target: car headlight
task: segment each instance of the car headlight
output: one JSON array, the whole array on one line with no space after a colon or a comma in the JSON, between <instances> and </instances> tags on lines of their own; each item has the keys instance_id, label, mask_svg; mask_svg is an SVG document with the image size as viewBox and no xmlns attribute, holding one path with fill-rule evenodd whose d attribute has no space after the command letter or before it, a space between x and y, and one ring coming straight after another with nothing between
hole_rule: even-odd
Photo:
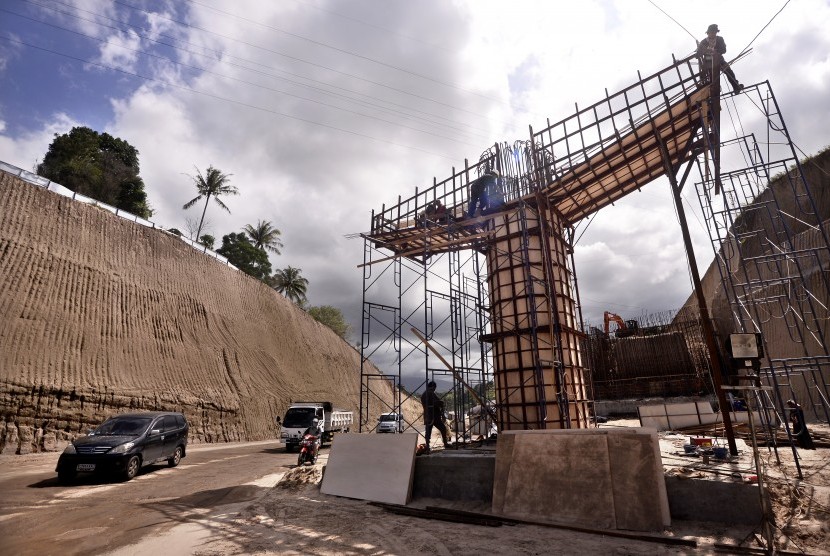
<instances>
[{"instance_id":1,"label":"car headlight","mask_svg":"<svg viewBox=\"0 0 830 556\"><path fill-rule=\"evenodd\" d=\"M73 444L70 443L64 450L63 453L66 454L76 454L76 450Z\"/></svg>"},{"instance_id":2,"label":"car headlight","mask_svg":"<svg viewBox=\"0 0 830 556\"><path fill-rule=\"evenodd\" d=\"M117 446L110 451L110 453L125 453L134 447L135 443L133 442L127 442L127 443Z\"/></svg>"},{"instance_id":3,"label":"car headlight","mask_svg":"<svg viewBox=\"0 0 830 556\"><path fill-rule=\"evenodd\" d=\"M289 437L289 433L285 432L282 432L281 434L281 438L287 438Z\"/></svg>"}]
</instances>

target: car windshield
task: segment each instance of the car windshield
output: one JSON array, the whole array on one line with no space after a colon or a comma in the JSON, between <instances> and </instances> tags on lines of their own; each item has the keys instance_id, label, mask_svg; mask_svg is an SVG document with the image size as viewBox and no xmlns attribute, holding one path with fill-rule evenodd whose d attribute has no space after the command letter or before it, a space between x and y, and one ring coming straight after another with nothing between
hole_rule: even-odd
<instances>
[{"instance_id":1,"label":"car windshield","mask_svg":"<svg viewBox=\"0 0 830 556\"><path fill-rule=\"evenodd\" d=\"M153 419L148 417L117 417L108 420L94 430L92 434L99 436L137 436L143 433Z\"/></svg>"},{"instance_id":2,"label":"car windshield","mask_svg":"<svg viewBox=\"0 0 830 556\"><path fill-rule=\"evenodd\" d=\"M315 416L315 408L292 408L287 411L283 424L283 427L290 428L306 428L312 424L313 419Z\"/></svg>"},{"instance_id":3,"label":"car windshield","mask_svg":"<svg viewBox=\"0 0 830 556\"><path fill-rule=\"evenodd\" d=\"M380 421L383 422L395 422L397 418L398 417L394 414L386 414L380 416Z\"/></svg>"}]
</instances>

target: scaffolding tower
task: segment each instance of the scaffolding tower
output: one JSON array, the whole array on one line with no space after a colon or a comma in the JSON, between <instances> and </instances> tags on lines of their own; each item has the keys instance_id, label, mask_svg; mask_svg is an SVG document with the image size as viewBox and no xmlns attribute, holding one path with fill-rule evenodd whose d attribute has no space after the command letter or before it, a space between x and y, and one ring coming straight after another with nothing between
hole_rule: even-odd
<instances>
[{"instance_id":1,"label":"scaffolding tower","mask_svg":"<svg viewBox=\"0 0 830 556\"><path fill-rule=\"evenodd\" d=\"M583 219L660 177L667 176L677 199L692 169L697 168L701 184L699 194L710 228L722 230L712 236L713 246L724 242L727 228L716 228L739 214L745 206L735 205L736 214L718 212L714 207L732 193L737 174L754 172L760 177L758 157L745 162L731 156L728 147L742 142L726 138L721 129L721 106L735 97L721 94L718 80L699 70L696 58L690 56L679 61L620 90L560 121L545 125L524 141L496 144L484 152L476 163L452 169L450 176L372 213L370 231L364 234L363 289L361 430L372 430L377 414L400 409L407 396L417 397L430 379L445 379L455 394L456 430L465 439L474 427L462 418L471 398L483 397L492 381L495 392L493 415L499 430L590 427L592 403L588 397L581 343L584 336L573 254L574 228ZM471 181L494 169L500 173L499 186L481 216L467 214ZM382 408L371 386L379 379L368 363L370 357L382 370L381 380L391 380L398 389L395 407ZM761 125L775 125L794 152L778 108L764 110ZM755 302L756 287L746 280L748 290L733 298L741 310ZM713 331L708 339L713 375L720 373L718 346ZM775 105L768 83L751 87L751 92L766 92L766 108ZM798 313L826 319L825 304ZM800 255L779 256L782 265L791 270ZM814 323L805 328L807 334L823 336L825 331ZM717 388L727 426L729 420L724 394ZM691 268L697 274L690 240L686 242ZM827 237L821 236L818 249L827 249ZM685 240L689 234L684 219L680 221ZM809 259L819 267L821 254ZM448 356L430 356L430 348ZM749 321L742 318L736 322L746 328ZM711 326L703 304L703 320ZM721 173L726 167L743 169ZM685 174L676 179L685 163Z\"/></svg>"}]
</instances>

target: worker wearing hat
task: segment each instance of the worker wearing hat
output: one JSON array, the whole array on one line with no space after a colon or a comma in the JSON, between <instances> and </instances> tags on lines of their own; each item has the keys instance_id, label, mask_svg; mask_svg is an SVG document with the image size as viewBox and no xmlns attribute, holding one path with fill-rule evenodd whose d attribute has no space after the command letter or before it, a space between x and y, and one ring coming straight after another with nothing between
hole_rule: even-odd
<instances>
[{"instance_id":1,"label":"worker wearing hat","mask_svg":"<svg viewBox=\"0 0 830 556\"><path fill-rule=\"evenodd\" d=\"M711 24L707 29L707 37L702 40L698 45L697 54L701 62L701 69L711 75L713 63L717 60L721 69L729 81L735 93L739 93L744 87L737 79L732 69L724 59L723 55L726 51L726 47L724 39L718 35L719 29L717 24Z\"/></svg>"}]
</instances>

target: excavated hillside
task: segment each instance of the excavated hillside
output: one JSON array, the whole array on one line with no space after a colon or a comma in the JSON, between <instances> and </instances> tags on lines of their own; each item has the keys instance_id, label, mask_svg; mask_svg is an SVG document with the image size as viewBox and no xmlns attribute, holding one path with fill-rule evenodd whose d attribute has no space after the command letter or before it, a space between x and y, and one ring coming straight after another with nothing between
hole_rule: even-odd
<instances>
[{"instance_id":1,"label":"excavated hillside","mask_svg":"<svg viewBox=\"0 0 830 556\"><path fill-rule=\"evenodd\" d=\"M820 232L815 226L819 221L824 222L825 228L830 227L830 147L817 155L801 162L805 178L810 185L810 193L816 209L815 214L807 203L801 182L793 180L797 187L794 193L787 176L779 176L771 181L769 187L763 190L753 202L753 206L762 206L775 197L781 213L788 216L787 223L794 237L793 248L795 252L818 248L820 253L825 253L826 243ZM735 324L717 265L713 260L701 280L705 298L722 340L734 331ZM824 353L815 342L807 342L803 345L793 341L792 333L788 328L788 320L771 315L763 324L763 331L774 357L797 357L807 355L820 355ZM830 293L825 290L824 277L830 268L830 260L798 259L806 282L813 295L818 297L817 307L830 303ZM742 241L740 251L746 260L765 255L770 249L769 245L758 236ZM769 219L753 221L758 218L759 211L747 211L735 225L743 229L767 228L767 235L772 238L774 234L769 228ZM732 258L724 256L723 248L719 253L719 258L727 258L741 281L747 281L744 272L749 272L751 278L756 279L764 269L761 265L742 270L735 255L739 250L731 247ZM697 310L697 301L693 292L684 305L684 309ZM830 314L818 315L818 321L826 320ZM776 275L769 273L760 277L770 279Z\"/></svg>"},{"instance_id":2,"label":"excavated hillside","mask_svg":"<svg viewBox=\"0 0 830 556\"><path fill-rule=\"evenodd\" d=\"M762 207L766 204L777 205L793 236L793 252L816 250L818 257L800 257L792 262L787 270L795 272L800 269L816 310L816 321L821 323L814 337L807 334L803 342L794 331L797 325L795 313L787 310L786 303L798 304L806 299L804 291L784 289L775 278L779 275L773 265L741 265L738 253L742 254L745 260L761 259L769 253L775 237L768 218L762 219L763 211L749 209L734 224L740 231L762 229L767 232L742 240L739 251L733 244L728 246L729 258L722 248L717 257L727 260L736 282L764 279L771 285L754 291L754 295L775 300L762 312L761 329L772 358L785 358L824 355L824 350L815 338L822 337L827 341L830 312L826 309L830 304L830 293L826 287L827 276L830 271L826 241L815 224L823 221L825 230L830 228L830 148L817 155L801 162L815 208L807 201L801 180L790 180L785 176L775 177L753 202L753 207ZM704 296L721 343L725 343L729 334L737 331L728 297L717 264L713 261L701 280ZM802 383L791 385L796 398L809 399ZM683 308L697 312L697 300L693 292ZM817 380L826 380L830 377L817 376ZM772 242L766 240L762 235L773 238ZM813 414L807 409L808 419Z\"/></svg>"},{"instance_id":3,"label":"excavated hillside","mask_svg":"<svg viewBox=\"0 0 830 556\"><path fill-rule=\"evenodd\" d=\"M108 415L129 410L176 410L184 412L191 424L191 440L199 442L255 440L277 438L275 417L283 415L292 400L327 400L358 415L360 388L360 355L353 347L266 285L188 246L175 236L119 218L104 209L74 201L0 171L0 453L16 453L60 449L63 442L94 425ZM392 388L376 393L391 404Z\"/></svg>"}]
</instances>

